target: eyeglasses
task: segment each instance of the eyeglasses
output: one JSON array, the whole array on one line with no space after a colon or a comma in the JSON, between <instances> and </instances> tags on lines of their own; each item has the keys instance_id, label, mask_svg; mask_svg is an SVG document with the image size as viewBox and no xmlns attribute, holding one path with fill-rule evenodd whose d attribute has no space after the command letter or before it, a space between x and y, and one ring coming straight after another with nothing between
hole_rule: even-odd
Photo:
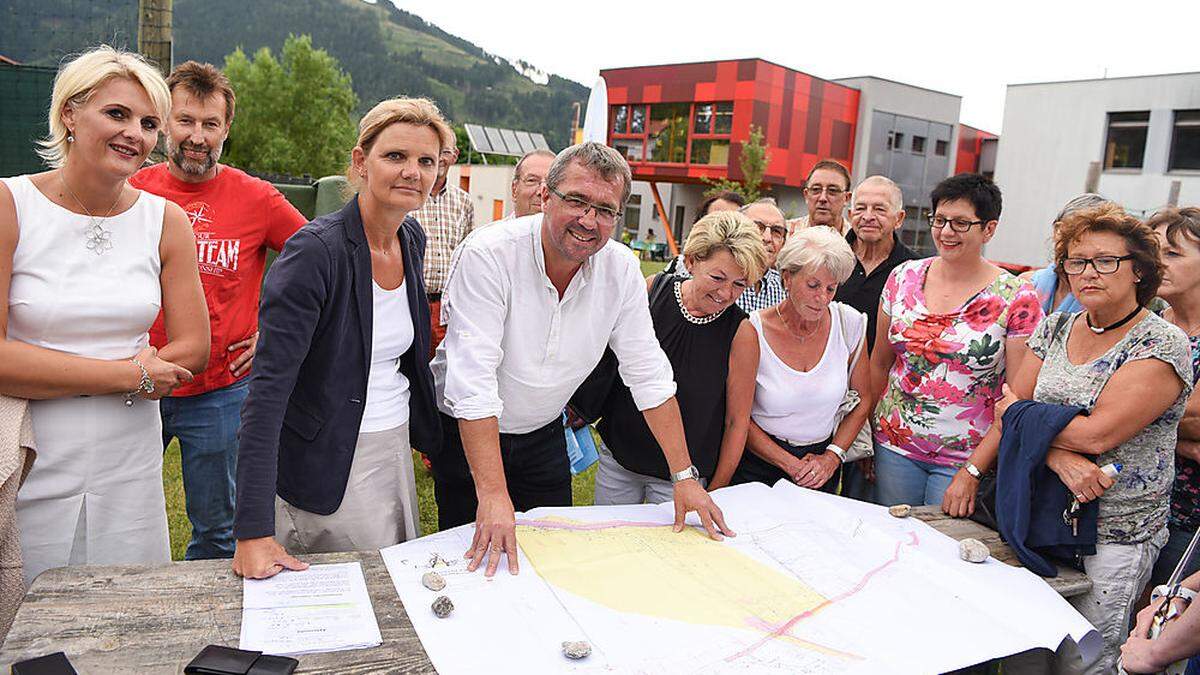
<instances>
[{"instance_id":1,"label":"eyeglasses","mask_svg":"<svg viewBox=\"0 0 1200 675\"><path fill-rule=\"evenodd\" d=\"M517 181L521 184L527 187L533 187L540 186L542 182L543 178L536 176L527 176Z\"/></svg>"},{"instance_id":2,"label":"eyeglasses","mask_svg":"<svg viewBox=\"0 0 1200 675\"><path fill-rule=\"evenodd\" d=\"M761 234L769 230L774 237L779 238L787 237L787 229L783 225L773 224L758 220L754 220L755 226L756 224Z\"/></svg>"},{"instance_id":3,"label":"eyeglasses","mask_svg":"<svg viewBox=\"0 0 1200 675\"><path fill-rule=\"evenodd\" d=\"M929 215L928 220L932 229L941 229L946 226L949 225L953 231L960 233L964 233L970 230L972 226L984 223L986 221L980 220L971 221L962 219L948 219L944 217L935 215Z\"/></svg>"},{"instance_id":4,"label":"eyeglasses","mask_svg":"<svg viewBox=\"0 0 1200 675\"><path fill-rule=\"evenodd\" d=\"M1121 261L1134 259L1133 254L1123 256L1101 256L1094 258L1065 258L1062 263L1062 268L1065 273L1073 276L1082 274L1090 264L1098 274L1112 274L1118 271Z\"/></svg>"},{"instance_id":5,"label":"eyeglasses","mask_svg":"<svg viewBox=\"0 0 1200 675\"><path fill-rule=\"evenodd\" d=\"M805 188L804 192L813 198L818 197L824 192L829 198L834 199L839 197L848 191L836 186L829 186L813 185Z\"/></svg>"},{"instance_id":6,"label":"eyeglasses","mask_svg":"<svg viewBox=\"0 0 1200 675\"><path fill-rule=\"evenodd\" d=\"M568 209L576 216L583 216L591 209L598 223L605 225L611 225L616 219L622 215L622 211L608 207L594 204L574 196L565 195L554 188L550 188L551 192L564 202Z\"/></svg>"}]
</instances>

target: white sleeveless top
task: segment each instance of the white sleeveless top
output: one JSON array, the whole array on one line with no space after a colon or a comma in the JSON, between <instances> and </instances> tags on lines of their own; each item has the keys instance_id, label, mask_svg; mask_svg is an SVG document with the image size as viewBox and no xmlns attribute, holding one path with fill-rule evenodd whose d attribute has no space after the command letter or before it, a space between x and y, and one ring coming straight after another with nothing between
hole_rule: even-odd
<instances>
[{"instance_id":1,"label":"white sleeveless top","mask_svg":"<svg viewBox=\"0 0 1200 675\"><path fill-rule=\"evenodd\" d=\"M408 301L406 281L393 290L384 289L372 280L373 299L372 352L363 417L360 426L360 433L383 431L405 425L409 419L410 382L399 370L399 358L411 348L415 335Z\"/></svg>"},{"instance_id":2,"label":"white sleeveless top","mask_svg":"<svg viewBox=\"0 0 1200 675\"><path fill-rule=\"evenodd\" d=\"M849 388L848 361L854 347L845 343L842 326L842 313L834 302L829 309L831 321L828 338L821 358L811 370L804 372L790 368L771 348L763 331L761 313L766 310L751 313L749 318L758 334L760 353L751 417L766 433L797 446L813 444L827 439L834 432L834 417ZM854 346L861 340L864 327L849 331Z\"/></svg>"},{"instance_id":3,"label":"white sleeveless top","mask_svg":"<svg viewBox=\"0 0 1200 675\"><path fill-rule=\"evenodd\" d=\"M166 200L142 191L136 202L124 213L101 220L102 227L110 233L111 248L99 255L87 248L87 232L93 220L54 203L37 189L27 175L2 179L15 198L19 236L14 254L9 299L8 338L85 357L104 359L130 358L148 344L147 332L161 308L159 245Z\"/></svg>"},{"instance_id":4,"label":"white sleeveless top","mask_svg":"<svg viewBox=\"0 0 1200 675\"><path fill-rule=\"evenodd\" d=\"M135 397L128 407L122 394L71 396L29 402L38 457L18 494L16 507L26 584L45 569L74 564L164 564L171 559L162 483L162 436L158 402ZM19 238L13 257L7 338L80 356L110 360L131 358L149 343L147 333L161 307L159 247L166 200L143 191L128 210L99 222L110 235L111 248L98 255L86 246L93 219L57 205L38 190L27 176L2 179L15 200Z\"/></svg>"}]
</instances>

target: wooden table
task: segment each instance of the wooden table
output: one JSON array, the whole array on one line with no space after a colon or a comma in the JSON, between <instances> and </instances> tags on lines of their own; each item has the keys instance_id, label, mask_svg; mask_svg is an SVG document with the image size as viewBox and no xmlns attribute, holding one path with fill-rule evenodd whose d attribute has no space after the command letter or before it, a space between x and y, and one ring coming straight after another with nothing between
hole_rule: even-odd
<instances>
[{"instance_id":1,"label":"wooden table","mask_svg":"<svg viewBox=\"0 0 1200 675\"><path fill-rule=\"evenodd\" d=\"M0 666L62 650L81 673L177 674L208 643L237 647L240 635L242 583L232 572L228 560L180 562L152 568L130 566L56 568L39 576L26 596L0 654ZM378 551L304 556L310 563L361 562L384 643L371 649L300 656L299 673L431 673L435 672L396 593ZM974 537L986 543L996 558L1017 565L1012 550L1000 541L998 534L972 521L948 518L935 507L914 508L913 515L955 539ZM1056 591L1067 597L1085 592L1091 585L1085 575L1066 569L1058 578L1046 580Z\"/></svg>"}]
</instances>

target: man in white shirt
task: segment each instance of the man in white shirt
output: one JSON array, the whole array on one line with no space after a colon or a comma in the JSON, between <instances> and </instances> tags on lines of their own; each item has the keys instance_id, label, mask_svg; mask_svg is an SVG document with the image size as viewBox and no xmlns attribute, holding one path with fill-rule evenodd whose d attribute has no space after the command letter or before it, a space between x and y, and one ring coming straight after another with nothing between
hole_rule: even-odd
<instances>
[{"instance_id":1,"label":"man in white shirt","mask_svg":"<svg viewBox=\"0 0 1200 675\"><path fill-rule=\"evenodd\" d=\"M808 215L789 221L789 235L798 229L802 229L811 225L821 225L830 227L844 234L848 228L844 215L845 206L850 194L851 179L848 170L839 162L829 159L818 161L811 170L805 183L804 194Z\"/></svg>"},{"instance_id":2,"label":"man in white shirt","mask_svg":"<svg viewBox=\"0 0 1200 675\"><path fill-rule=\"evenodd\" d=\"M593 141L560 152L545 178L541 196L543 213L494 224L471 235L456 251L442 309L448 332L432 363L443 426L443 449L432 461L441 528L476 521L468 569L474 571L486 557L489 577L506 553L510 573L518 572L514 510L571 505L571 481L560 416L570 396L597 365L607 346L617 354L620 374L664 452L673 475L676 531L682 529L686 512L695 510L712 538L731 534L720 511L697 481L684 438L671 366L657 341L649 315L645 283L634 255L610 237L632 186L629 168L619 152Z\"/></svg>"}]
</instances>

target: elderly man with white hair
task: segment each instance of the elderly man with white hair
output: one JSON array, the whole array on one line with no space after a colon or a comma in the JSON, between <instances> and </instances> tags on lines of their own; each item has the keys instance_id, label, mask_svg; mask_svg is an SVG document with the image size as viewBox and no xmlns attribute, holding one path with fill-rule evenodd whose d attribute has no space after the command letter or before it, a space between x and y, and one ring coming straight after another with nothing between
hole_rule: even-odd
<instances>
[{"instance_id":1,"label":"elderly man with white hair","mask_svg":"<svg viewBox=\"0 0 1200 675\"><path fill-rule=\"evenodd\" d=\"M855 254L856 262L850 277L839 287L835 299L864 313L868 319L867 342L868 352L873 349L878 306L886 280L893 269L903 262L920 257L900 241L898 233L905 216L901 189L895 182L883 176L875 175L864 179L853 193L850 208L850 230L845 236ZM873 502L873 462L871 457L845 465L841 489L843 496Z\"/></svg>"}]
</instances>

